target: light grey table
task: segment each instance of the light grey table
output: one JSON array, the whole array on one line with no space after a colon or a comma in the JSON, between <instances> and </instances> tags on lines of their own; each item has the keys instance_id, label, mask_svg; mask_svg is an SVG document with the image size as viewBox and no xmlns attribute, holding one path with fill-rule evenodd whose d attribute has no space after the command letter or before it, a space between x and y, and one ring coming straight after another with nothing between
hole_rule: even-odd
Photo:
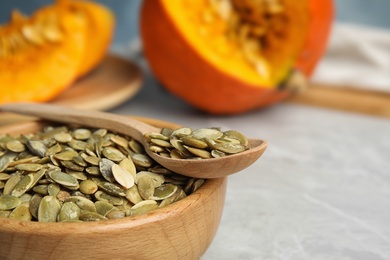
<instances>
[{"instance_id":1,"label":"light grey table","mask_svg":"<svg viewBox=\"0 0 390 260\"><path fill-rule=\"evenodd\" d=\"M225 206L221 223L216 237L202 259L248 260L255 259L334 260L381 260L390 259L390 119L379 118L284 103L270 108L235 116L222 117L205 114L194 109L164 90L146 68L145 81L141 90L133 99L111 110L110 112L150 117L175 122L195 128L212 126L240 130L248 136L267 139L270 145L263 156L253 165L241 172L229 177Z\"/></svg>"}]
</instances>

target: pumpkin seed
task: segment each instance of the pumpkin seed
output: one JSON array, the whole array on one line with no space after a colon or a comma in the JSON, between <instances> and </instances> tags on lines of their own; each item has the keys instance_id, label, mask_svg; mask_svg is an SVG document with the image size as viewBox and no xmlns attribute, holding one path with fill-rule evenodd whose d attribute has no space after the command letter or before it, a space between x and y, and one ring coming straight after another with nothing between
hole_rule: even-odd
<instances>
[{"instance_id":1,"label":"pumpkin seed","mask_svg":"<svg viewBox=\"0 0 390 260\"><path fill-rule=\"evenodd\" d=\"M246 147L240 144L222 143L210 142L210 145L212 148L225 153L228 154L232 154L239 153L245 151Z\"/></svg>"},{"instance_id":2,"label":"pumpkin seed","mask_svg":"<svg viewBox=\"0 0 390 260\"><path fill-rule=\"evenodd\" d=\"M108 130L106 129L98 129L94 131L93 134L93 135L97 135L102 137L105 136L108 132Z\"/></svg>"},{"instance_id":3,"label":"pumpkin seed","mask_svg":"<svg viewBox=\"0 0 390 260\"><path fill-rule=\"evenodd\" d=\"M111 195L106 193L102 191L97 191L94 195L97 200L100 201L104 201L109 203L112 205L116 206L121 205L124 203L123 198Z\"/></svg>"},{"instance_id":4,"label":"pumpkin seed","mask_svg":"<svg viewBox=\"0 0 390 260\"><path fill-rule=\"evenodd\" d=\"M87 145L87 143L83 141L79 140L76 140L72 139L71 141L67 143L72 149L82 151L86 149Z\"/></svg>"},{"instance_id":5,"label":"pumpkin seed","mask_svg":"<svg viewBox=\"0 0 390 260\"><path fill-rule=\"evenodd\" d=\"M87 180L88 178L86 174L84 172L80 171L76 171L69 169L65 169L67 174L71 175L72 176L78 180Z\"/></svg>"},{"instance_id":6,"label":"pumpkin seed","mask_svg":"<svg viewBox=\"0 0 390 260\"><path fill-rule=\"evenodd\" d=\"M88 180L83 180L80 184L79 190L83 193L86 194L93 194L98 190L98 186L97 185L94 181L87 179Z\"/></svg>"},{"instance_id":7,"label":"pumpkin seed","mask_svg":"<svg viewBox=\"0 0 390 260\"><path fill-rule=\"evenodd\" d=\"M127 189L132 187L134 184L134 178L132 174L128 171L119 165L117 164L113 164L111 170L112 170L112 174L116 181L122 186Z\"/></svg>"},{"instance_id":8,"label":"pumpkin seed","mask_svg":"<svg viewBox=\"0 0 390 260\"><path fill-rule=\"evenodd\" d=\"M126 217L126 213L124 211L116 209L114 209L110 211L106 214L106 217L109 219L118 219Z\"/></svg>"},{"instance_id":9,"label":"pumpkin seed","mask_svg":"<svg viewBox=\"0 0 390 260\"><path fill-rule=\"evenodd\" d=\"M73 137L78 140L85 140L89 138L90 138L91 135L91 131L88 129L80 128L73 131Z\"/></svg>"},{"instance_id":10,"label":"pumpkin seed","mask_svg":"<svg viewBox=\"0 0 390 260\"><path fill-rule=\"evenodd\" d=\"M183 190L180 186L176 186L177 188L175 192L175 193L161 201L159 205L159 208L164 207L171 204L180 199L186 197L186 195Z\"/></svg>"},{"instance_id":11,"label":"pumpkin seed","mask_svg":"<svg viewBox=\"0 0 390 260\"><path fill-rule=\"evenodd\" d=\"M191 193L192 193L198 190L204 183L204 179L196 179L193 185Z\"/></svg>"},{"instance_id":12,"label":"pumpkin seed","mask_svg":"<svg viewBox=\"0 0 390 260\"><path fill-rule=\"evenodd\" d=\"M106 201L100 200L99 200L95 202L95 206L98 214L102 215L103 216L107 216L105 215L114 209L115 209L115 206L110 203Z\"/></svg>"},{"instance_id":13,"label":"pumpkin seed","mask_svg":"<svg viewBox=\"0 0 390 260\"><path fill-rule=\"evenodd\" d=\"M144 153L144 148L140 143L133 139L129 141L129 146L131 150L135 153L142 154Z\"/></svg>"},{"instance_id":14,"label":"pumpkin seed","mask_svg":"<svg viewBox=\"0 0 390 260\"><path fill-rule=\"evenodd\" d=\"M17 154L13 152L7 152L7 153L0 157L0 172L3 172L9 165L14 159L15 157L16 159Z\"/></svg>"},{"instance_id":15,"label":"pumpkin seed","mask_svg":"<svg viewBox=\"0 0 390 260\"><path fill-rule=\"evenodd\" d=\"M10 214L8 218L17 220L26 221L30 221L32 218L32 216L29 210L29 204L23 203L15 208Z\"/></svg>"},{"instance_id":16,"label":"pumpkin seed","mask_svg":"<svg viewBox=\"0 0 390 260\"><path fill-rule=\"evenodd\" d=\"M94 166L90 167L88 167L84 170L89 174L94 176L98 176L102 174L101 173L98 167Z\"/></svg>"},{"instance_id":17,"label":"pumpkin seed","mask_svg":"<svg viewBox=\"0 0 390 260\"><path fill-rule=\"evenodd\" d=\"M19 140L13 140L9 142L7 142L6 147L9 150L13 152L15 152L19 153L25 151L26 149L25 145L20 142Z\"/></svg>"},{"instance_id":18,"label":"pumpkin seed","mask_svg":"<svg viewBox=\"0 0 390 260\"><path fill-rule=\"evenodd\" d=\"M29 25L26 25L22 27L21 31L24 38L32 44L41 45L44 43L44 39L43 38L34 27Z\"/></svg>"},{"instance_id":19,"label":"pumpkin seed","mask_svg":"<svg viewBox=\"0 0 390 260\"><path fill-rule=\"evenodd\" d=\"M33 174L30 174L23 176L17 184L16 184L11 193L12 196L20 197L22 195L28 190L29 190L32 185L34 181L34 176Z\"/></svg>"},{"instance_id":20,"label":"pumpkin seed","mask_svg":"<svg viewBox=\"0 0 390 260\"><path fill-rule=\"evenodd\" d=\"M80 166L84 167L88 166L88 165L81 156L77 155L78 156L74 156L72 159L74 163Z\"/></svg>"},{"instance_id":21,"label":"pumpkin seed","mask_svg":"<svg viewBox=\"0 0 390 260\"><path fill-rule=\"evenodd\" d=\"M71 196L64 201L66 202L73 202L81 209L85 211L94 212L96 212L96 208L94 203L90 200L84 197L80 196Z\"/></svg>"},{"instance_id":22,"label":"pumpkin seed","mask_svg":"<svg viewBox=\"0 0 390 260\"><path fill-rule=\"evenodd\" d=\"M223 136L223 132L219 131L221 130L210 128L201 128L193 131L191 135L193 138L201 140L204 139L217 139Z\"/></svg>"},{"instance_id":23,"label":"pumpkin seed","mask_svg":"<svg viewBox=\"0 0 390 260\"><path fill-rule=\"evenodd\" d=\"M90 164L95 166L99 166L100 162L102 159L98 157L94 156L87 156L83 158L86 162ZM102 158L106 160L108 159Z\"/></svg>"},{"instance_id":24,"label":"pumpkin seed","mask_svg":"<svg viewBox=\"0 0 390 260\"><path fill-rule=\"evenodd\" d=\"M223 157L226 156L226 153L216 150L213 149L211 152L211 156L215 158Z\"/></svg>"},{"instance_id":25,"label":"pumpkin seed","mask_svg":"<svg viewBox=\"0 0 390 260\"><path fill-rule=\"evenodd\" d=\"M164 140L158 139L151 139L150 142L158 146L168 148L172 147L172 144L171 146L170 142Z\"/></svg>"},{"instance_id":26,"label":"pumpkin seed","mask_svg":"<svg viewBox=\"0 0 390 260\"><path fill-rule=\"evenodd\" d=\"M115 162L119 162L125 158L125 154L124 156L118 149L111 147L104 147L102 151L103 155L108 159Z\"/></svg>"},{"instance_id":27,"label":"pumpkin seed","mask_svg":"<svg viewBox=\"0 0 390 260\"><path fill-rule=\"evenodd\" d=\"M100 182L96 184L103 190L112 195L117 196L126 196L125 190L115 184L108 182Z\"/></svg>"},{"instance_id":28,"label":"pumpkin seed","mask_svg":"<svg viewBox=\"0 0 390 260\"><path fill-rule=\"evenodd\" d=\"M30 199L31 201L32 195L28 194L29 193L25 193L18 198L20 199L22 204L25 203L29 203Z\"/></svg>"},{"instance_id":29,"label":"pumpkin seed","mask_svg":"<svg viewBox=\"0 0 390 260\"><path fill-rule=\"evenodd\" d=\"M36 219L38 218L38 211L40 203L43 197L39 194L34 194L30 200L29 205L29 210L31 215Z\"/></svg>"},{"instance_id":30,"label":"pumpkin seed","mask_svg":"<svg viewBox=\"0 0 390 260\"><path fill-rule=\"evenodd\" d=\"M42 33L46 40L52 42L60 42L63 38L64 36L60 28L57 24L45 24L42 29Z\"/></svg>"},{"instance_id":31,"label":"pumpkin seed","mask_svg":"<svg viewBox=\"0 0 390 260\"><path fill-rule=\"evenodd\" d=\"M71 196L69 192L63 190L59 190L61 191L57 194L56 198L57 196L57 198L60 202L64 202Z\"/></svg>"},{"instance_id":32,"label":"pumpkin seed","mask_svg":"<svg viewBox=\"0 0 390 260\"><path fill-rule=\"evenodd\" d=\"M71 187L78 187L79 185L77 179L70 175L66 173L59 171L50 171L48 174L51 179L53 180L57 183L64 186Z\"/></svg>"},{"instance_id":33,"label":"pumpkin seed","mask_svg":"<svg viewBox=\"0 0 390 260\"><path fill-rule=\"evenodd\" d=\"M63 132L59 133L58 133L54 135L54 138L57 142L62 143L66 143L71 141L72 140L72 136L69 133Z\"/></svg>"},{"instance_id":34,"label":"pumpkin seed","mask_svg":"<svg viewBox=\"0 0 390 260\"><path fill-rule=\"evenodd\" d=\"M248 145L248 139L241 133L237 131L233 130L228 130L230 131L225 131L224 134L225 135L232 138L237 139L240 143L241 145L246 146Z\"/></svg>"},{"instance_id":35,"label":"pumpkin seed","mask_svg":"<svg viewBox=\"0 0 390 260\"><path fill-rule=\"evenodd\" d=\"M124 158L118 165L125 169L132 175L135 182L136 182L137 171L135 165L132 160L128 158Z\"/></svg>"},{"instance_id":36,"label":"pumpkin seed","mask_svg":"<svg viewBox=\"0 0 390 260\"><path fill-rule=\"evenodd\" d=\"M57 196L61 189L59 185L56 183L52 183L50 184L49 184L47 189L48 191L48 195L55 197L57 197Z\"/></svg>"},{"instance_id":37,"label":"pumpkin seed","mask_svg":"<svg viewBox=\"0 0 390 260\"><path fill-rule=\"evenodd\" d=\"M145 167L147 168L152 166L153 162L151 158L147 155L145 154L133 154L131 157L131 158L135 165L142 166L140 167Z\"/></svg>"},{"instance_id":38,"label":"pumpkin seed","mask_svg":"<svg viewBox=\"0 0 390 260\"><path fill-rule=\"evenodd\" d=\"M171 136L175 136L180 138L181 137L189 135L192 133L192 129L191 129L187 127L184 127L177 129L172 132Z\"/></svg>"},{"instance_id":39,"label":"pumpkin seed","mask_svg":"<svg viewBox=\"0 0 390 260\"><path fill-rule=\"evenodd\" d=\"M105 220L109 219L95 212L84 212L80 214L79 219L86 222L93 221L98 221Z\"/></svg>"},{"instance_id":40,"label":"pumpkin seed","mask_svg":"<svg viewBox=\"0 0 390 260\"><path fill-rule=\"evenodd\" d=\"M112 161L108 159L104 158L102 158L99 164L99 169L101 174L106 180L110 182L114 182L115 180L115 179L112 172L112 167L115 163Z\"/></svg>"},{"instance_id":41,"label":"pumpkin seed","mask_svg":"<svg viewBox=\"0 0 390 260\"><path fill-rule=\"evenodd\" d=\"M0 210L0 218L8 218L11 213L11 211L7 210Z\"/></svg>"},{"instance_id":42,"label":"pumpkin seed","mask_svg":"<svg viewBox=\"0 0 390 260\"><path fill-rule=\"evenodd\" d=\"M45 156L47 152L47 148L43 142L41 141L35 140L37 141L31 140L27 140L26 145L28 149L31 153L40 157L45 157Z\"/></svg>"},{"instance_id":43,"label":"pumpkin seed","mask_svg":"<svg viewBox=\"0 0 390 260\"><path fill-rule=\"evenodd\" d=\"M12 195L3 195L1 196L0 197L0 210L10 210L15 208L21 204L21 200L17 197Z\"/></svg>"},{"instance_id":44,"label":"pumpkin seed","mask_svg":"<svg viewBox=\"0 0 390 260\"><path fill-rule=\"evenodd\" d=\"M54 154L54 158L55 158L61 161L72 161L74 157L78 156L78 153L76 151L72 150L68 150L58 153Z\"/></svg>"},{"instance_id":45,"label":"pumpkin seed","mask_svg":"<svg viewBox=\"0 0 390 260\"><path fill-rule=\"evenodd\" d=\"M46 152L45 156L48 156L53 155L57 153L60 153L62 150L62 148L60 144L58 143L56 143L56 144L50 147L46 150Z\"/></svg>"},{"instance_id":46,"label":"pumpkin seed","mask_svg":"<svg viewBox=\"0 0 390 260\"><path fill-rule=\"evenodd\" d=\"M183 137L180 139L185 145L190 146L195 148L204 149L208 147L208 144L204 141L200 140L190 136L185 136L187 137Z\"/></svg>"},{"instance_id":47,"label":"pumpkin seed","mask_svg":"<svg viewBox=\"0 0 390 260\"><path fill-rule=\"evenodd\" d=\"M147 171L141 171L137 173L137 179L140 179L141 177L146 175L151 178L153 185L155 188L160 186L164 183L165 179L163 175L159 175L159 174Z\"/></svg>"},{"instance_id":48,"label":"pumpkin seed","mask_svg":"<svg viewBox=\"0 0 390 260\"><path fill-rule=\"evenodd\" d=\"M133 216L141 214L146 213L157 208L158 206L156 201L154 200L145 200L136 204L131 208L129 216Z\"/></svg>"},{"instance_id":49,"label":"pumpkin seed","mask_svg":"<svg viewBox=\"0 0 390 260\"><path fill-rule=\"evenodd\" d=\"M47 196L43 197L40 203L38 210L38 221L41 222L55 222L57 221L57 217L60 211L61 206L60 203L55 197L51 196Z\"/></svg>"},{"instance_id":50,"label":"pumpkin seed","mask_svg":"<svg viewBox=\"0 0 390 260\"><path fill-rule=\"evenodd\" d=\"M48 184L40 184L42 185L37 185L32 188L32 189L35 193L40 194L46 196L44 195L48 195Z\"/></svg>"},{"instance_id":51,"label":"pumpkin seed","mask_svg":"<svg viewBox=\"0 0 390 260\"><path fill-rule=\"evenodd\" d=\"M4 181L8 180L11 176L9 174L5 173L0 173L0 181Z\"/></svg>"},{"instance_id":52,"label":"pumpkin seed","mask_svg":"<svg viewBox=\"0 0 390 260\"><path fill-rule=\"evenodd\" d=\"M148 200L149 199L153 196L155 187L152 177L151 177L148 175L144 175L138 178L138 190L140 195L144 200Z\"/></svg>"},{"instance_id":53,"label":"pumpkin seed","mask_svg":"<svg viewBox=\"0 0 390 260\"><path fill-rule=\"evenodd\" d=\"M134 185L126 191L126 197L131 203L136 204L143 200L140 195L138 190L138 186L136 185Z\"/></svg>"},{"instance_id":54,"label":"pumpkin seed","mask_svg":"<svg viewBox=\"0 0 390 260\"><path fill-rule=\"evenodd\" d=\"M159 133L150 132L145 134L145 138L149 140L150 141L154 140L152 139L160 140L169 141L169 137Z\"/></svg>"},{"instance_id":55,"label":"pumpkin seed","mask_svg":"<svg viewBox=\"0 0 390 260\"><path fill-rule=\"evenodd\" d=\"M129 143L127 139L121 136L117 135L113 135L110 139L112 141L116 144L122 147L128 148L129 147Z\"/></svg>"},{"instance_id":56,"label":"pumpkin seed","mask_svg":"<svg viewBox=\"0 0 390 260\"><path fill-rule=\"evenodd\" d=\"M160 154L166 151L164 148L165 147L161 147L156 145L151 145L147 148L149 148L149 150L155 153L159 153Z\"/></svg>"},{"instance_id":57,"label":"pumpkin seed","mask_svg":"<svg viewBox=\"0 0 390 260\"><path fill-rule=\"evenodd\" d=\"M155 188L153 196L152 195L151 199L156 200L163 200L171 196L176 192L177 188L177 186L172 184L165 184Z\"/></svg>"},{"instance_id":58,"label":"pumpkin seed","mask_svg":"<svg viewBox=\"0 0 390 260\"><path fill-rule=\"evenodd\" d=\"M40 170L43 166L44 165L38 164L32 164L34 163L27 164L21 163L23 164L19 164L15 165L15 168L16 170L25 171L35 172Z\"/></svg>"},{"instance_id":59,"label":"pumpkin seed","mask_svg":"<svg viewBox=\"0 0 390 260\"><path fill-rule=\"evenodd\" d=\"M76 203L69 201L70 202L66 202L62 205L58 215L58 222L70 221L75 220L79 220L81 214L81 210L76 204Z\"/></svg>"},{"instance_id":60,"label":"pumpkin seed","mask_svg":"<svg viewBox=\"0 0 390 260\"><path fill-rule=\"evenodd\" d=\"M69 161L60 161L62 166L64 166L66 168L76 171L80 171L80 172L84 170L84 167L74 163L75 162Z\"/></svg>"},{"instance_id":61,"label":"pumpkin seed","mask_svg":"<svg viewBox=\"0 0 390 260\"><path fill-rule=\"evenodd\" d=\"M210 152L209 152L206 150L204 150L192 147L185 145L183 146L190 152L196 156L198 156L204 159L207 159L212 157Z\"/></svg>"}]
</instances>

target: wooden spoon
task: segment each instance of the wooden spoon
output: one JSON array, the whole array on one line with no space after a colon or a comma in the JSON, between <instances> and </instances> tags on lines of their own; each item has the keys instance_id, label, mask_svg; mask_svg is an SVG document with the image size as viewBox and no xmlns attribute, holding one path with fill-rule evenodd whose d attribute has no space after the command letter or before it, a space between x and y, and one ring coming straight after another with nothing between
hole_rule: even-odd
<instances>
[{"instance_id":1,"label":"wooden spoon","mask_svg":"<svg viewBox=\"0 0 390 260\"><path fill-rule=\"evenodd\" d=\"M77 124L90 127L99 128L103 128L132 137L144 146L146 151L154 160L168 169L186 176L198 178L218 178L227 176L238 172L246 168L255 162L263 153L267 146L267 142L259 139L249 139L248 150L240 153L218 158L206 159L178 159L163 157L156 154L150 151L146 140L144 134L150 132L160 132L160 129L139 121L123 116L104 112L96 111L79 110L61 106L44 104L16 103L17 104L0 105L0 111L16 113L38 117L47 120L56 122Z\"/></svg>"}]
</instances>

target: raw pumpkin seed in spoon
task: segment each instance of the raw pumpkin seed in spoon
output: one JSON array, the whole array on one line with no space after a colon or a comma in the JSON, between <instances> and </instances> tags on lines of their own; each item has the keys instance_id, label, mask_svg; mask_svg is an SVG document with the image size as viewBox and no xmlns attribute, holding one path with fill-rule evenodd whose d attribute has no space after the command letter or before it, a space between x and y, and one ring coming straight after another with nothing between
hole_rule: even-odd
<instances>
[{"instance_id":1,"label":"raw pumpkin seed in spoon","mask_svg":"<svg viewBox=\"0 0 390 260\"><path fill-rule=\"evenodd\" d=\"M219 129L209 128L194 130L185 127L174 130L170 129L161 129L128 117L104 112L80 110L66 107L44 104L17 103L0 106L0 111L16 113L38 117L45 120L98 128L104 128L122 134L130 136L141 143L145 148L147 154L157 162L172 171L186 176L198 178L218 178L227 176L238 172L246 168L255 162L263 153L267 146L267 142L259 139L247 139L240 133L236 131L229 131L223 132ZM171 149L171 146L176 149Z\"/></svg>"}]
</instances>

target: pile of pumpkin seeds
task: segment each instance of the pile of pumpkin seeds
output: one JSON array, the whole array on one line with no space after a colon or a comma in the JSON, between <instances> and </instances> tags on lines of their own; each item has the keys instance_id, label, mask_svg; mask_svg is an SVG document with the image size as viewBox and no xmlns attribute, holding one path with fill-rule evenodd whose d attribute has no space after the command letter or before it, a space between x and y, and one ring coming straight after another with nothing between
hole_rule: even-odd
<instances>
[{"instance_id":1,"label":"pile of pumpkin seeds","mask_svg":"<svg viewBox=\"0 0 390 260\"><path fill-rule=\"evenodd\" d=\"M144 135L149 144L149 149L154 152L162 156L180 159L205 159L221 157L242 152L248 149L248 139L240 132L233 130L223 131L219 128L202 128L194 130L187 127L183 127L176 130L165 128L162 129L161 133L148 133Z\"/></svg>"},{"instance_id":2,"label":"pile of pumpkin seeds","mask_svg":"<svg viewBox=\"0 0 390 260\"><path fill-rule=\"evenodd\" d=\"M49 126L37 133L17 136L5 135L0 136L0 217L20 220L46 222L67 222L96 221L134 216L168 205L185 197L197 190L206 180L186 177L172 172L158 164L146 154L142 145L130 137L117 134L104 129L93 129L64 126Z\"/></svg>"}]
</instances>

